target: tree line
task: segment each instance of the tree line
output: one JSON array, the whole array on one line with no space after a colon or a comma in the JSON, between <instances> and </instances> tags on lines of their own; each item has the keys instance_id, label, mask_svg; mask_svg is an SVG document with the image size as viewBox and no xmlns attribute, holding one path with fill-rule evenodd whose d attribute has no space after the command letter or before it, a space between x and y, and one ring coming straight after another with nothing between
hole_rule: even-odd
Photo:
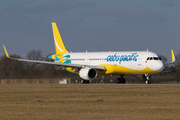
<instances>
[{"instance_id":1,"label":"tree line","mask_svg":"<svg viewBox=\"0 0 180 120\"><path fill-rule=\"evenodd\" d=\"M5 55L0 57L0 79L23 79L28 78L26 79L41 78L56 78L68 76L74 76L73 74L59 68L58 66L41 64L26 62L22 62L14 60L7 58ZM176 57L176 60L174 64L170 66L166 66L164 71L167 71L172 72L179 76L180 74L180 53L174 57ZM42 51L40 50L36 50L32 49L34 50L28 51L27 56L26 54L27 59L34 60L39 60L48 61L48 59L44 59L46 58L42 57ZM160 55L162 59L165 63L168 61L166 57L162 55ZM19 58L23 58L18 55L15 54L11 55L10 56L10 57ZM47 55L47 58L48 58L49 55Z\"/></svg>"},{"instance_id":2,"label":"tree line","mask_svg":"<svg viewBox=\"0 0 180 120\"><path fill-rule=\"evenodd\" d=\"M72 74L64 70L58 68L58 66L50 65L40 64L28 62L23 62L14 60L7 58L5 55L0 58L0 79L26 79L43 78L58 78L71 75ZM42 51L40 50L34 50L34 49L30 51L26 54L27 59L34 60L39 60L48 61L48 60L42 57ZM17 58L23 58L18 55L15 54L11 55L10 56L10 57Z\"/></svg>"}]
</instances>

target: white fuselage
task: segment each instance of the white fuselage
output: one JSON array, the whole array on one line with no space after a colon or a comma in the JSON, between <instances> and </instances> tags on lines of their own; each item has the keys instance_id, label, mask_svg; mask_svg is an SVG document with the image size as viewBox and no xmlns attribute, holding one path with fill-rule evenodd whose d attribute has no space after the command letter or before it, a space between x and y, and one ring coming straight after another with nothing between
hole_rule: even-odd
<instances>
[{"instance_id":1,"label":"white fuselage","mask_svg":"<svg viewBox=\"0 0 180 120\"><path fill-rule=\"evenodd\" d=\"M66 64L66 60L67 61L73 64L93 65L98 66L105 66L106 69L110 69L104 74L148 74L157 73L163 70L164 69L164 65L163 62L158 55L152 52L144 51L130 51L128 52L97 52L71 53L67 53L63 55L63 59ZM65 57L65 56L67 56L69 57Z\"/></svg>"}]
</instances>

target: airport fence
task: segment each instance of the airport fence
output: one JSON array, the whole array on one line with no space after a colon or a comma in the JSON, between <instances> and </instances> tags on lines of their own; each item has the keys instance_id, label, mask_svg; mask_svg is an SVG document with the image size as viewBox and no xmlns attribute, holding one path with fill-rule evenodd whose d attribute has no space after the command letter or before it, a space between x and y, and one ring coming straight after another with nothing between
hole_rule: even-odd
<instances>
[{"instance_id":1,"label":"airport fence","mask_svg":"<svg viewBox=\"0 0 180 120\"><path fill-rule=\"evenodd\" d=\"M151 84L180 84L180 77L172 76L153 76L151 79ZM100 77L94 80L90 81L91 83L96 84L116 84L116 82L117 76L113 77L105 77L104 79L100 78ZM138 80L135 78L131 76L124 77L126 80L126 84L145 84L145 81L143 80ZM79 79L75 79L71 78L71 84L76 84L80 83L80 80Z\"/></svg>"},{"instance_id":2,"label":"airport fence","mask_svg":"<svg viewBox=\"0 0 180 120\"><path fill-rule=\"evenodd\" d=\"M67 80L69 84L70 82L71 84L71 79L69 78L59 78L57 79L0 79L0 84L60 84L60 81Z\"/></svg>"},{"instance_id":3,"label":"airport fence","mask_svg":"<svg viewBox=\"0 0 180 120\"><path fill-rule=\"evenodd\" d=\"M47 79L0 79L0 84L60 84L60 81L64 80L64 79L68 81L68 84L80 84L80 80L77 76L77 78L73 78L74 77L70 78L66 78L50 79L51 78ZM154 84L180 84L180 77L168 76L162 77L164 76L157 76L152 78L151 79L151 83ZM116 84L116 81L117 77L108 77L103 79L99 77L94 80L90 81L91 84ZM145 81L137 80L136 78L132 77L128 77L126 78L125 76L126 82L126 84L145 84Z\"/></svg>"}]
</instances>

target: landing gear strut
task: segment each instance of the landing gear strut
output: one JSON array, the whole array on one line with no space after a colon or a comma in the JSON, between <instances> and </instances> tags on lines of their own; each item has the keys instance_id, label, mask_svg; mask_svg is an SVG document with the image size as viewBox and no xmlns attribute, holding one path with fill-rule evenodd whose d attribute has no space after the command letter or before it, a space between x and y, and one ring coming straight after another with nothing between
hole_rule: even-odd
<instances>
[{"instance_id":1,"label":"landing gear strut","mask_svg":"<svg viewBox=\"0 0 180 120\"><path fill-rule=\"evenodd\" d=\"M124 79L122 75L121 78L117 78L116 81L117 84L125 84L126 81L125 78Z\"/></svg>"},{"instance_id":2,"label":"landing gear strut","mask_svg":"<svg viewBox=\"0 0 180 120\"><path fill-rule=\"evenodd\" d=\"M81 78L80 81L81 84L89 84L89 80L85 80Z\"/></svg>"},{"instance_id":3,"label":"landing gear strut","mask_svg":"<svg viewBox=\"0 0 180 120\"><path fill-rule=\"evenodd\" d=\"M151 75L149 74L144 74L143 77L146 82L146 84L151 84L151 79L150 81Z\"/></svg>"}]
</instances>

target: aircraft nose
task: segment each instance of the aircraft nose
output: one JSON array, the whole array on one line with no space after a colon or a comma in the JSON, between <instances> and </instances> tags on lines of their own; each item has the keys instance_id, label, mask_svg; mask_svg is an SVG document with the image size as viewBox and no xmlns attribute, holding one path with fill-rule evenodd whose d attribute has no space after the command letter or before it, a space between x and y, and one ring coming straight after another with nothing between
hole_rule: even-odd
<instances>
[{"instance_id":1,"label":"aircraft nose","mask_svg":"<svg viewBox=\"0 0 180 120\"><path fill-rule=\"evenodd\" d=\"M154 67L155 71L162 71L164 68L165 67L163 62L162 61L158 61Z\"/></svg>"}]
</instances>

